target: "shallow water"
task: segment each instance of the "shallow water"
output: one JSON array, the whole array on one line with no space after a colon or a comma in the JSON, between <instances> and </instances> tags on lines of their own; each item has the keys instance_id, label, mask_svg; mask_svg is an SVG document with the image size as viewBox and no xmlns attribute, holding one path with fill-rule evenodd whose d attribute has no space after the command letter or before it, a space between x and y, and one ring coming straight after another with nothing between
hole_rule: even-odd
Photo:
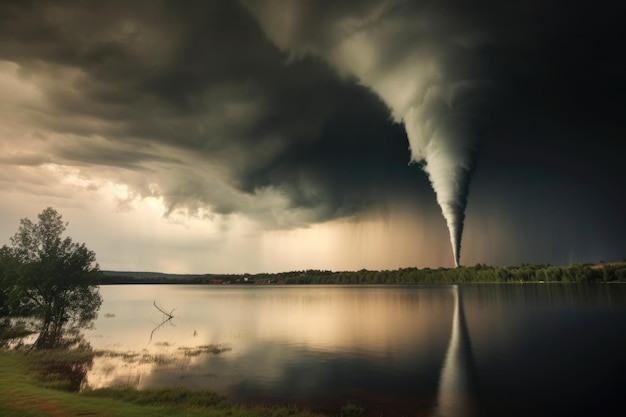
<instances>
[{"instance_id":1,"label":"shallow water","mask_svg":"<svg viewBox=\"0 0 626 417\"><path fill-rule=\"evenodd\" d=\"M217 286L139 285L100 287L104 300L95 328L85 334L93 347L118 353L97 358L87 380L91 387L132 384L140 388L174 386L221 391L236 401L294 403L335 414L349 400L365 408L370 416L447 416L608 415L620 403L626 349L626 286L616 285L540 285L396 286ZM175 317L158 328L165 316L154 307L154 303Z\"/></svg>"}]
</instances>

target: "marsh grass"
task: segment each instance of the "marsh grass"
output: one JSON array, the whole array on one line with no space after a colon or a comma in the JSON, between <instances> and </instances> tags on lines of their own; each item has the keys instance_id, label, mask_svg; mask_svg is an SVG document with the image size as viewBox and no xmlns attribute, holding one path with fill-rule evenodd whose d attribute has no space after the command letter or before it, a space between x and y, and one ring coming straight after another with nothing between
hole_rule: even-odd
<instances>
[{"instance_id":1,"label":"marsh grass","mask_svg":"<svg viewBox=\"0 0 626 417\"><path fill-rule=\"evenodd\" d=\"M78 416L135 417L171 416L208 417L230 416L235 417L323 417L323 415L291 406L250 406L232 403L222 395L208 391L195 391L178 388L151 390L137 390L131 387L111 388L71 392L72 383L63 380L66 374L57 370L77 362L87 362L95 354L90 351L41 351L37 352L0 350L0 415L4 417ZM46 369L54 371L46 376Z\"/></svg>"},{"instance_id":2,"label":"marsh grass","mask_svg":"<svg viewBox=\"0 0 626 417\"><path fill-rule=\"evenodd\" d=\"M96 351L94 356L99 357L103 356L108 357L118 357L126 362L130 362L139 361L141 357L140 353L132 351L125 352L107 351L103 350L101 351Z\"/></svg>"},{"instance_id":3,"label":"marsh grass","mask_svg":"<svg viewBox=\"0 0 626 417\"><path fill-rule=\"evenodd\" d=\"M37 364L36 369L36 380L45 387L53 388L68 391L79 392L84 386L87 373L93 364L94 352L88 348L81 348L67 350L63 349L41 350L33 350L28 353L28 357L32 362Z\"/></svg>"},{"instance_id":4,"label":"marsh grass","mask_svg":"<svg viewBox=\"0 0 626 417\"><path fill-rule=\"evenodd\" d=\"M204 354L218 355L222 353L232 351L231 347L220 344L211 344L209 345L202 345L191 347L185 346L179 347L176 351L168 353L150 353L146 351L140 353L132 351L125 352L107 351L98 351L93 354L97 357L103 357L118 358L126 364L140 363L138 364L155 364L160 366L179 365L184 362L186 358L198 356ZM172 347L168 342L162 342L157 346L164 347Z\"/></svg>"},{"instance_id":5,"label":"marsh grass","mask_svg":"<svg viewBox=\"0 0 626 417\"><path fill-rule=\"evenodd\" d=\"M204 345L193 347L179 347L178 350L182 352L186 356L197 356L201 354L211 354L216 355L225 352L231 351L233 349L227 346L221 345L212 344L210 345Z\"/></svg>"},{"instance_id":6,"label":"marsh grass","mask_svg":"<svg viewBox=\"0 0 626 417\"><path fill-rule=\"evenodd\" d=\"M92 397L103 398L112 398L140 405L152 405L200 408L223 406L227 405L225 396L209 391L194 391L176 387L164 389L142 390L138 390L131 387L123 387L119 388L105 388L85 391L84 395Z\"/></svg>"}]
</instances>

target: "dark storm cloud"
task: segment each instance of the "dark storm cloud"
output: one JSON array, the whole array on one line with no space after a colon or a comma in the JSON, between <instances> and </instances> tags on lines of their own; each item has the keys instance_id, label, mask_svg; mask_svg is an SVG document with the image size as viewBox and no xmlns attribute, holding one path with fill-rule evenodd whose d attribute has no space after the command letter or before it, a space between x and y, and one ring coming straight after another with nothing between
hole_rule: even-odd
<instances>
[{"instance_id":1,"label":"dark storm cloud","mask_svg":"<svg viewBox=\"0 0 626 417\"><path fill-rule=\"evenodd\" d=\"M292 208L310 208L310 222L350 214L373 202L372 189L384 190L389 178L401 183L410 179L404 134L388 120L385 108L375 96L336 74L324 63L314 58L286 65L286 56L266 39L251 15L235 2L160 3L144 2L95 4L79 2L17 2L3 5L2 58L18 63L20 76L37 82L47 101L47 112L34 118L33 123L61 134L74 134L74 141L46 147L60 160L78 164L115 165L136 171L156 161L184 163L184 152L194 152L193 163L217 166L225 182L238 191L251 194L270 187L288 198ZM202 180L202 167L171 168L162 191L170 206L210 205L222 212L241 211L245 208L219 200L220 196L201 189L212 185ZM183 152L175 157L130 149L126 144L143 142ZM105 146L88 138L95 135L108 139Z\"/></svg>"},{"instance_id":2,"label":"dark storm cloud","mask_svg":"<svg viewBox=\"0 0 626 417\"><path fill-rule=\"evenodd\" d=\"M626 207L620 188L625 174L614 144L624 139L623 66L617 52L624 33L617 11L576 2L466 2L450 1L321 1L311 2L158 1L106 2L59 1L3 2L0 6L0 59L19 65L14 76L37 87L42 99L22 106L25 121L40 132L52 132L46 140L37 140L38 147L3 159L4 164L56 163L124 168L118 175L141 195L153 195L156 182L170 210L209 207L216 213L243 213L274 227L288 227L349 215L384 203L396 195L412 191L432 200L424 174L407 164L412 155L401 120L406 104L421 98L401 96L411 88L390 91L385 80L411 78L411 63L428 70L430 61L437 63L432 76L445 89L456 112L466 122L471 152L478 152L480 163L488 165L511 149L517 149L512 158L523 163L562 166L566 172L584 164L597 183L613 191L612 203ZM364 33L376 43L377 61L361 68L355 58L368 60L367 50L334 50L347 31ZM280 221L272 217L273 203L267 192L286 198L286 209L300 212L293 220ZM546 160L532 159L535 154L552 155ZM285 8L285 13L275 13L272 4ZM502 183L502 197L510 192ZM435 121L446 127L445 117Z\"/></svg>"},{"instance_id":3,"label":"dark storm cloud","mask_svg":"<svg viewBox=\"0 0 626 417\"><path fill-rule=\"evenodd\" d=\"M474 155L478 148L502 141L510 143L521 140L523 148L535 153L557 153L559 159L577 153L570 140L590 144L591 128L610 125L624 132L615 110L623 107L620 99L622 92L611 88L621 77L623 66L615 54L616 40L624 33L613 9L591 8L584 2L559 3L426 1L377 1L339 2L266 0L244 2L258 20L269 38L294 60L317 55L342 73L350 74L380 97L389 108L394 118L405 126L414 160L423 163L449 228L455 259L458 263L470 179L474 168ZM612 133L598 140L614 146L619 136ZM520 137L518 130L524 130L531 138Z\"/></svg>"}]
</instances>

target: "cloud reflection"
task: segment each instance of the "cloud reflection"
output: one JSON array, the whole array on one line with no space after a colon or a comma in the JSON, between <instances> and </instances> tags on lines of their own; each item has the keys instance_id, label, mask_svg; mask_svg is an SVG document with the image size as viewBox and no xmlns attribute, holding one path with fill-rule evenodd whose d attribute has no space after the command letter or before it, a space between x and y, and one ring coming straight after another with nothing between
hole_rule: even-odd
<instances>
[{"instance_id":1,"label":"cloud reflection","mask_svg":"<svg viewBox=\"0 0 626 417\"><path fill-rule=\"evenodd\" d=\"M289 375L306 369L307 381L321 387L327 387L339 365L346 368L345 384L349 385L362 378L363 372L376 372L378 379L394 374L390 382L407 369L415 369L413 374L427 376L434 387L452 313L450 296L446 291L425 289L369 288L338 287L326 288L315 287L299 288L269 287L261 288L185 286L167 288L167 295L157 287L140 288L128 286L119 288L102 287L105 303L101 311L116 314L111 318L100 317L91 339L95 349L110 349L120 353L131 351L163 356L174 355L183 347L223 344L233 349L218 355L200 355L145 368L139 359L135 368L120 369L119 379L112 373L113 359L105 358L94 366L94 375L101 368L108 368L110 373L106 381L129 381L129 373L135 372L141 388L163 386L175 380L176 385L227 391L243 383L260 385L264 389L277 390ZM153 300L169 309L176 308L176 326L166 326L155 332L152 343L146 344L154 324L151 315L154 311ZM408 391L412 385L408 379L404 385ZM414 360L416 355L424 359L417 364Z\"/></svg>"}]
</instances>

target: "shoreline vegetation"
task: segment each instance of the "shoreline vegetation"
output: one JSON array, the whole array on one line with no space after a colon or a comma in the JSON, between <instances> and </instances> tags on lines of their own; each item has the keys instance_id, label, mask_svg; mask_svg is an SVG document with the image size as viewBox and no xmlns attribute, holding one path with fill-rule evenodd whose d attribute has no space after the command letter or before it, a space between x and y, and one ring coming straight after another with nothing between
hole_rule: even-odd
<instances>
[{"instance_id":1,"label":"shoreline vegetation","mask_svg":"<svg viewBox=\"0 0 626 417\"><path fill-rule=\"evenodd\" d=\"M232 403L224 396L211 391L201 390L196 391L175 387L163 389L139 390L132 387L107 388L92 390L88 389L78 392L72 385L73 372L75 373L77 364L86 363L98 353L90 350L77 349L69 350L12 350L0 349L0 415L8 417L49 416L124 416L148 417L159 416L210 416L252 417L256 416L277 417L323 417L325 415L294 406L250 405ZM338 415L355 416L358 414L346 414L344 406Z\"/></svg>"},{"instance_id":2,"label":"shoreline vegetation","mask_svg":"<svg viewBox=\"0 0 626 417\"><path fill-rule=\"evenodd\" d=\"M171 274L152 272L136 272L102 271L92 284L99 285L149 284L242 285L285 285L374 284L450 284L473 283L626 283L626 260L617 262L580 263L563 266L554 266L546 264L524 264L517 266L490 266L483 264L453 268L419 269L415 267L379 271L371 270L347 271L335 272L327 270L308 270L274 273L240 274Z\"/></svg>"}]
</instances>

